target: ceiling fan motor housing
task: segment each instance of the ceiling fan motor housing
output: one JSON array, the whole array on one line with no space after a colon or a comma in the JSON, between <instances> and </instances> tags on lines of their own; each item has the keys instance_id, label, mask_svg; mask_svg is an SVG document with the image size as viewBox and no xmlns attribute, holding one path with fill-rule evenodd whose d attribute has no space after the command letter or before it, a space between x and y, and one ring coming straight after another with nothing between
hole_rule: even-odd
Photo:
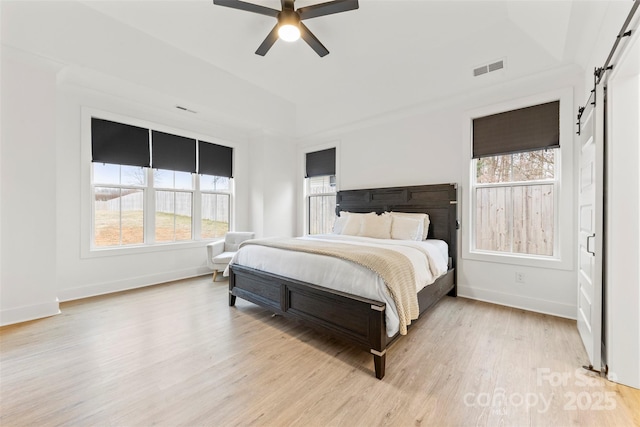
<instances>
[{"instance_id":1,"label":"ceiling fan motor housing","mask_svg":"<svg viewBox=\"0 0 640 427\"><path fill-rule=\"evenodd\" d=\"M298 27L301 21L298 13L293 10L286 9L279 12L277 18L280 26L287 25L292 25Z\"/></svg>"}]
</instances>

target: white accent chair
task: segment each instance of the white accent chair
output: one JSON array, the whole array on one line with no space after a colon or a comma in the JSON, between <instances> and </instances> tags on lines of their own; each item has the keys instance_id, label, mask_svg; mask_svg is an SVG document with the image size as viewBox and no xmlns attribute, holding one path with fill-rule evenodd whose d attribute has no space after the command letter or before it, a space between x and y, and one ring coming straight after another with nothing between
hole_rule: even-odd
<instances>
[{"instance_id":1,"label":"white accent chair","mask_svg":"<svg viewBox=\"0 0 640 427\"><path fill-rule=\"evenodd\" d=\"M246 240L253 239L255 234L252 232L227 232L225 236L224 240L215 241L207 245L207 263L210 268L214 270L213 275L213 281L215 281L218 273L225 270L231 260L239 248L240 244Z\"/></svg>"}]
</instances>

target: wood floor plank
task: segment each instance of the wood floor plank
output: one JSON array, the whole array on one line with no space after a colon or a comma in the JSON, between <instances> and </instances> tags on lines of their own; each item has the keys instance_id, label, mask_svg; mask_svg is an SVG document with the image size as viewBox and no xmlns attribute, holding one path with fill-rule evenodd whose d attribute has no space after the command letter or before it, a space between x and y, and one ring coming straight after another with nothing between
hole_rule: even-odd
<instances>
[{"instance_id":1,"label":"wood floor plank","mask_svg":"<svg viewBox=\"0 0 640 427\"><path fill-rule=\"evenodd\" d=\"M228 307L227 283L205 276L127 292L64 303L61 316L0 328L0 426L96 425L101 426L177 425L246 426L419 426L546 426L640 426L640 391L608 382L579 368L587 358L573 321L460 298L446 298L412 326L409 334L392 345L387 354L387 374L381 382L374 377L372 356L239 299L235 307Z\"/></svg>"}]
</instances>

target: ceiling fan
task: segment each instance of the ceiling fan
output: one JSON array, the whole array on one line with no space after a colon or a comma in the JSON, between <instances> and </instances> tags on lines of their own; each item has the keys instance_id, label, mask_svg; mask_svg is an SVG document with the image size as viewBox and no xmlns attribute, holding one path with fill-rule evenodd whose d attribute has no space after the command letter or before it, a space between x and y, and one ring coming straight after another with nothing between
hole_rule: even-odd
<instances>
[{"instance_id":1,"label":"ceiling fan","mask_svg":"<svg viewBox=\"0 0 640 427\"><path fill-rule=\"evenodd\" d=\"M301 21L317 17L358 9L358 0L337 0L304 7L294 10L294 0L281 0L282 11L239 0L213 0L213 4L256 13L277 18L278 22L255 52L258 55L264 56L279 38L286 41L295 41L300 37L322 58L330 52L326 48Z\"/></svg>"}]
</instances>

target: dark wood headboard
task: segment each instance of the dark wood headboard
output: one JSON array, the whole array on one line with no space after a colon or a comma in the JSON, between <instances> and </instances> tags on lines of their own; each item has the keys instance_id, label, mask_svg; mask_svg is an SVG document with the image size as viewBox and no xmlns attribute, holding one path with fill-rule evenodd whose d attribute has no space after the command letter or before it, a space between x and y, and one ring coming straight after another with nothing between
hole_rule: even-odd
<instances>
[{"instance_id":1,"label":"dark wood headboard","mask_svg":"<svg viewBox=\"0 0 640 427\"><path fill-rule=\"evenodd\" d=\"M429 214L430 224L428 238L440 239L446 241L449 246L449 255L452 260L452 266L456 267L457 253L457 184L440 184L436 185L428 185L339 191L336 197L336 214L345 211L362 213L375 212L379 214L386 211L392 211L416 213L425 213Z\"/></svg>"}]
</instances>

